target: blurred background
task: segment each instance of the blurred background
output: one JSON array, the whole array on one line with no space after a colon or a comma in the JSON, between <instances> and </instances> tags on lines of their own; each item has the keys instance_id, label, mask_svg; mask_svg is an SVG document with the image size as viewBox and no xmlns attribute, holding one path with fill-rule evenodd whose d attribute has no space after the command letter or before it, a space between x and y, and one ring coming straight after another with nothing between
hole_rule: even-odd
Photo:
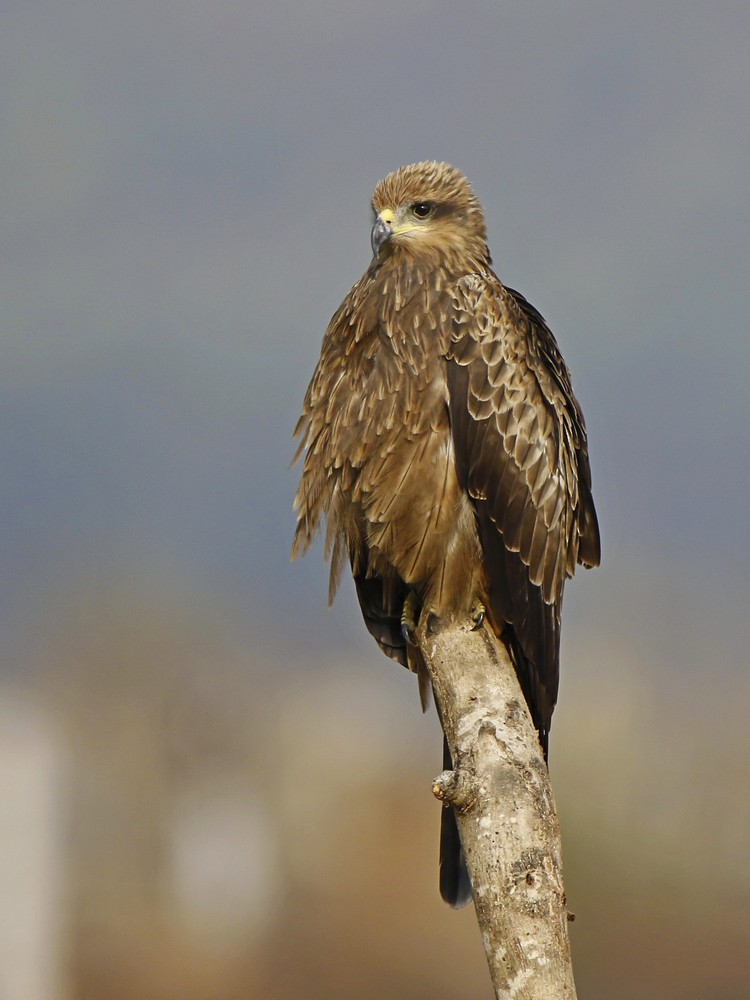
<instances>
[{"instance_id":1,"label":"blurred background","mask_svg":"<svg viewBox=\"0 0 750 1000\"><path fill-rule=\"evenodd\" d=\"M414 678L381 656L361 624L349 580L329 613L321 548L289 565L295 483L291 434L328 319L369 260L369 197L376 181L401 163L444 158L467 172L486 211L497 272L539 307L559 339L586 415L603 544L603 566L567 587L561 696L552 734L551 770L562 826L576 975L581 999L737 1000L750 992L748 673L750 354L748 335L750 104L750 8L741 0L617 4L406 0L294 2L7 0L0 35L2 257L0 688L0 988L1 1000L234 1000L271 997L459 1000L492 996L472 910L452 913L437 898L438 809L429 786L441 763L435 713L421 716Z\"/></svg>"}]
</instances>

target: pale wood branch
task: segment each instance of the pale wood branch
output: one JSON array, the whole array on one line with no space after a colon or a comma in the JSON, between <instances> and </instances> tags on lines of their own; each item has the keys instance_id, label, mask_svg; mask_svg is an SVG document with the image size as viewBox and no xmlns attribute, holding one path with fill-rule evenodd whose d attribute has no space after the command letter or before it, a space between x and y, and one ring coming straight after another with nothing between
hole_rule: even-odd
<instances>
[{"instance_id":1,"label":"pale wood branch","mask_svg":"<svg viewBox=\"0 0 750 1000\"><path fill-rule=\"evenodd\" d=\"M458 825L472 883L475 906L496 996L518 1000L576 1000L567 928L568 917L563 883L559 826L546 763L508 652L487 627L472 632L470 623L434 623L425 615L418 628L418 641L429 671L454 764L454 772L444 772L435 781L434 794L456 806Z\"/></svg>"}]
</instances>

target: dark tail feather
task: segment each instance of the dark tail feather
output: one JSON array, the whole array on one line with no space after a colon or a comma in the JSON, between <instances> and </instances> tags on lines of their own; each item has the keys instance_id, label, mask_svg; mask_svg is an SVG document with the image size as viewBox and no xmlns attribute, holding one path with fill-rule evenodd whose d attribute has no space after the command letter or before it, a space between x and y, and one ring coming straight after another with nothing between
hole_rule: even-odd
<instances>
[{"instance_id":1,"label":"dark tail feather","mask_svg":"<svg viewBox=\"0 0 750 1000\"><path fill-rule=\"evenodd\" d=\"M454 908L460 908L468 904L472 898L472 888L460 839L454 809L449 807L443 807L441 818L440 853L440 870L439 877L440 893L443 900ZM452 761L447 742L444 736L443 765L444 769L452 770Z\"/></svg>"}]
</instances>

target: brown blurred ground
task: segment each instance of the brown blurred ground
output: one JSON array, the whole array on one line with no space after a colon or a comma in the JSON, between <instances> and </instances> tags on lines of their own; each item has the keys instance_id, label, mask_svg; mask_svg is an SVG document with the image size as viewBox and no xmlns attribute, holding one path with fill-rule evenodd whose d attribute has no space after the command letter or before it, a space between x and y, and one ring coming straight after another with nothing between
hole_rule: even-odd
<instances>
[{"instance_id":1,"label":"brown blurred ground","mask_svg":"<svg viewBox=\"0 0 750 1000\"><path fill-rule=\"evenodd\" d=\"M23 827L24 799L15 814L20 834L15 857L47 857L47 885L38 886L39 912L29 921L27 961L49 965L44 1000L236 1000L243 997L456 999L492 996L472 910L454 913L441 905L436 891L437 811L428 783L440 765L435 717L421 718L411 678L362 643L361 663L298 663L295 669L274 664L273 650L250 649L227 629L220 609L173 595L171 601L114 587L69 598L56 627L40 646L33 685L12 689L16 720L29 719L22 751L30 769L25 794L39 784L46 847L40 848ZM715 692L688 715L684 704L665 714L659 683L628 649L616 649L603 632L568 649L563 702L553 737L553 780L562 819L575 968L582 999L735 1000L749 995L747 840L750 818L742 704ZM33 952L34 927L46 927L47 944Z\"/></svg>"}]
</instances>

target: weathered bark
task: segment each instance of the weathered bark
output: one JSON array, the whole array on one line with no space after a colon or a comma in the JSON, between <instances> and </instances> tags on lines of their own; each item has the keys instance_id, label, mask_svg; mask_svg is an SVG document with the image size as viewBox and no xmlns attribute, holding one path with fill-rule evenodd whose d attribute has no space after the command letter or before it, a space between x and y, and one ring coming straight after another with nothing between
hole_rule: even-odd
<instances>
[{"instance_id":1,"label":"weathered bark","mask_svg":"<svg viewBox=\"0 0 750 1000\"><path fill-rule=\"evenodd\" d=\"M423 619L418 630L419 644L426 661L455 768L437 777L433 790L437 797L455 806L460 834L472 882L475 906L496 996L505 1000L575 1000L562 872L559 825L542 750L508 652L487 627L471 632L471 622L439 625L435 631Z\"/></svg>"}]
</instances>

